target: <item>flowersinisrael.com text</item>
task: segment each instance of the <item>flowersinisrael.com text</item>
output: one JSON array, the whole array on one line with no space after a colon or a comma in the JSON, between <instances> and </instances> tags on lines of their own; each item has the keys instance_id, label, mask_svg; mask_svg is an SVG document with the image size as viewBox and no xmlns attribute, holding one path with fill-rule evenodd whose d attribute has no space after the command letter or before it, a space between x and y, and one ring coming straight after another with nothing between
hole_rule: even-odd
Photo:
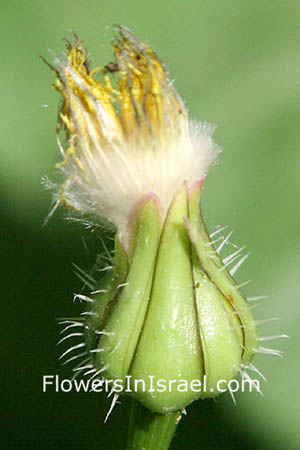
<instances>
[{"instance_id":1,"label":"flowersinisrael.com text","mask_svg":"<svg viewBox=\"0 0 300 450\"><path fill-rule=\"evenodd\" d=\"M43 375L42 388L43 392L51 391L60 392L68 392L72 391L81 392L104 392L125 393L141 391L155 392L185 392L189 391L198 392L214 392L207 385L206 375L204 375L202 380L196 379L187 381L183 379L158 379L150 374L146 380L142 379L132 379L131 375L127 375L124 380L120 379L110 380L88 379L83 379L79 380L75 379L60 379L59 375ZM228 390L233 393L238 391L245 392L260 391L260 385L259 380L255 379L228 380L220 379L217 384L217 391L220 393L225 392Z\"/></svg>"}]
</instances>

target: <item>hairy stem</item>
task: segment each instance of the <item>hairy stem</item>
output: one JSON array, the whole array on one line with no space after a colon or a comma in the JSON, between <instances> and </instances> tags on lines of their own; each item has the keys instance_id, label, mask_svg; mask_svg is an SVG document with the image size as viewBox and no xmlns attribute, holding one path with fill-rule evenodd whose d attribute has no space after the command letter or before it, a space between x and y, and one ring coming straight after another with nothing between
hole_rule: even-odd
<instances>
[{"instance_id":1,"label":"hairy stem","mask_svg":"<svg viewBox=\"0 0 300 450\"><path fill-rule=\"evenodd\" d=\"M177 411L166 415L152 412L139 403L132 399L132 404L129 424L129 428L127 444L126 450L168 450L169 447L177 426L181 418L181 412Z\"/></svg>"}]
</instances>

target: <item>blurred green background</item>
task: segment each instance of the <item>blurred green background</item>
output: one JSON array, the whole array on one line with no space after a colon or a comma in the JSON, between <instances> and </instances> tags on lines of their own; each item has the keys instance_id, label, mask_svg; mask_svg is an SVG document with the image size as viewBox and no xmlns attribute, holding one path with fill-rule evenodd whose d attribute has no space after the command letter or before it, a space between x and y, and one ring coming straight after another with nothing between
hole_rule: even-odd
<instances>
[{"instance_id":1,"label":"blurred green background","mask_svg":"<svg viewBox=\"0 0 300 450\"><path fill-rule=\"evenodd\" d=\"M144 2L114 0L108 1L96 0L1 1L1 96L0 173L2 348L1 402L3 407L3 448L36 449L121 449L126 435L129 406L126 398L114 410L107 424L103 423L110 401L100 394L42 393L42 374L59 374L62 378L70 376L68 366L60 367L59 357L57 317L76 315L81 307L72 303L73 293L79 291L82 282L75 277L72 262L89 269L100 246L97 237L66 221L60 210L45 228L41 225L49 209L51 194L43 189L40 182L43 175L51 175L58 156L55 137L58 96L50 87L54 76L38 57L42 54L47 57L47 47L59 53L64 46L61 38L70 36L73 28L85 42L95 63L106 63L111 60L109 45L112 35L110 25L120 23L130 27L141 39L149 41L168 67L192 117L217 124L215 139L224 150L208 178L205 191L204 212L209 226L228 224L233 231L236 244L246 244L252 256L239 273L238 280L252 279L245 292L250 296L266 294L270 296L254 311L257 318L281 317L280 321L262 325L261 335L288 333L291 340L271 342L271 346L284 351L286 357L282 360L275 356L256 356L255 363L268 379L262 386L264 397L254 393L238 393L236 408L227 394L217 399L196 402L189 407L173 443L172 449L299 449L299 391L300 369L299 359L300 181L300 1L223 0Z\"/></svg>"}]
</instances>

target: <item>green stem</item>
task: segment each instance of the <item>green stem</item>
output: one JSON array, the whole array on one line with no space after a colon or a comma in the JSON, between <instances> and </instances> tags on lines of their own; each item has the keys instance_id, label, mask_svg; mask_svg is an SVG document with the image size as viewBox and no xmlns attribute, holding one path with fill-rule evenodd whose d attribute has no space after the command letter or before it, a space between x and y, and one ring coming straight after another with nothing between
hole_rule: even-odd
<instances>
[{"instance_id":1,"label":"green stem","mask_svg":"<svg viewBox=\"0 0 300 450\"><path fill-rule=\"evenodd\" d=\"M132 399L131 413L130 418L127 445L126 450L168 450L169 447L177 426L181 418L181 412L177 411L166 415L152 412L139 403Z\"/></svg>"}]
</instances>

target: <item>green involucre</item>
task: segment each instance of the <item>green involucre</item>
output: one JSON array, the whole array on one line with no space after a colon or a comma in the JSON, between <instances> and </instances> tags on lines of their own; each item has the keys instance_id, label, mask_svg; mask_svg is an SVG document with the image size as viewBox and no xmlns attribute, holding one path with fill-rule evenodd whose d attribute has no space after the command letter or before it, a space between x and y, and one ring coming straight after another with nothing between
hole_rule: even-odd
<instances>
[{"instance_id":1,"label":"green involucre","mask_svg":"<svg viewBox=\"0 0 300 450\"><path fill-rule=\"evenodd\" d=\"M131 248L127 255L117 238L115 249L115 271L102 282L107 292L95 298L92 310L96 313L88 322L89 347L102 350L95 354L94 364L97 369L103 369L102 375L107 379L124 381L124 388L130 375L131 395L152 411L164 414L181 409L197 398L218 395L217 384L219 380L230 380L236 376L242 364L250 362L257 339L255 324L246 300L223 265L222 261L212 246L200 212L201 185L189 191L185 183L174 198L163 224L160 218L158 205L153 197L146 197L137 209L135 222L131 229ZM167 387L165 391L150 390L150 376L154 383L161 379ZM196 392L190 385L194 379L206 384L206 391ZM169 391L169 380L177 380ZM144 380L143 385L136 380Z\"/></svg>"}]
</instances>

